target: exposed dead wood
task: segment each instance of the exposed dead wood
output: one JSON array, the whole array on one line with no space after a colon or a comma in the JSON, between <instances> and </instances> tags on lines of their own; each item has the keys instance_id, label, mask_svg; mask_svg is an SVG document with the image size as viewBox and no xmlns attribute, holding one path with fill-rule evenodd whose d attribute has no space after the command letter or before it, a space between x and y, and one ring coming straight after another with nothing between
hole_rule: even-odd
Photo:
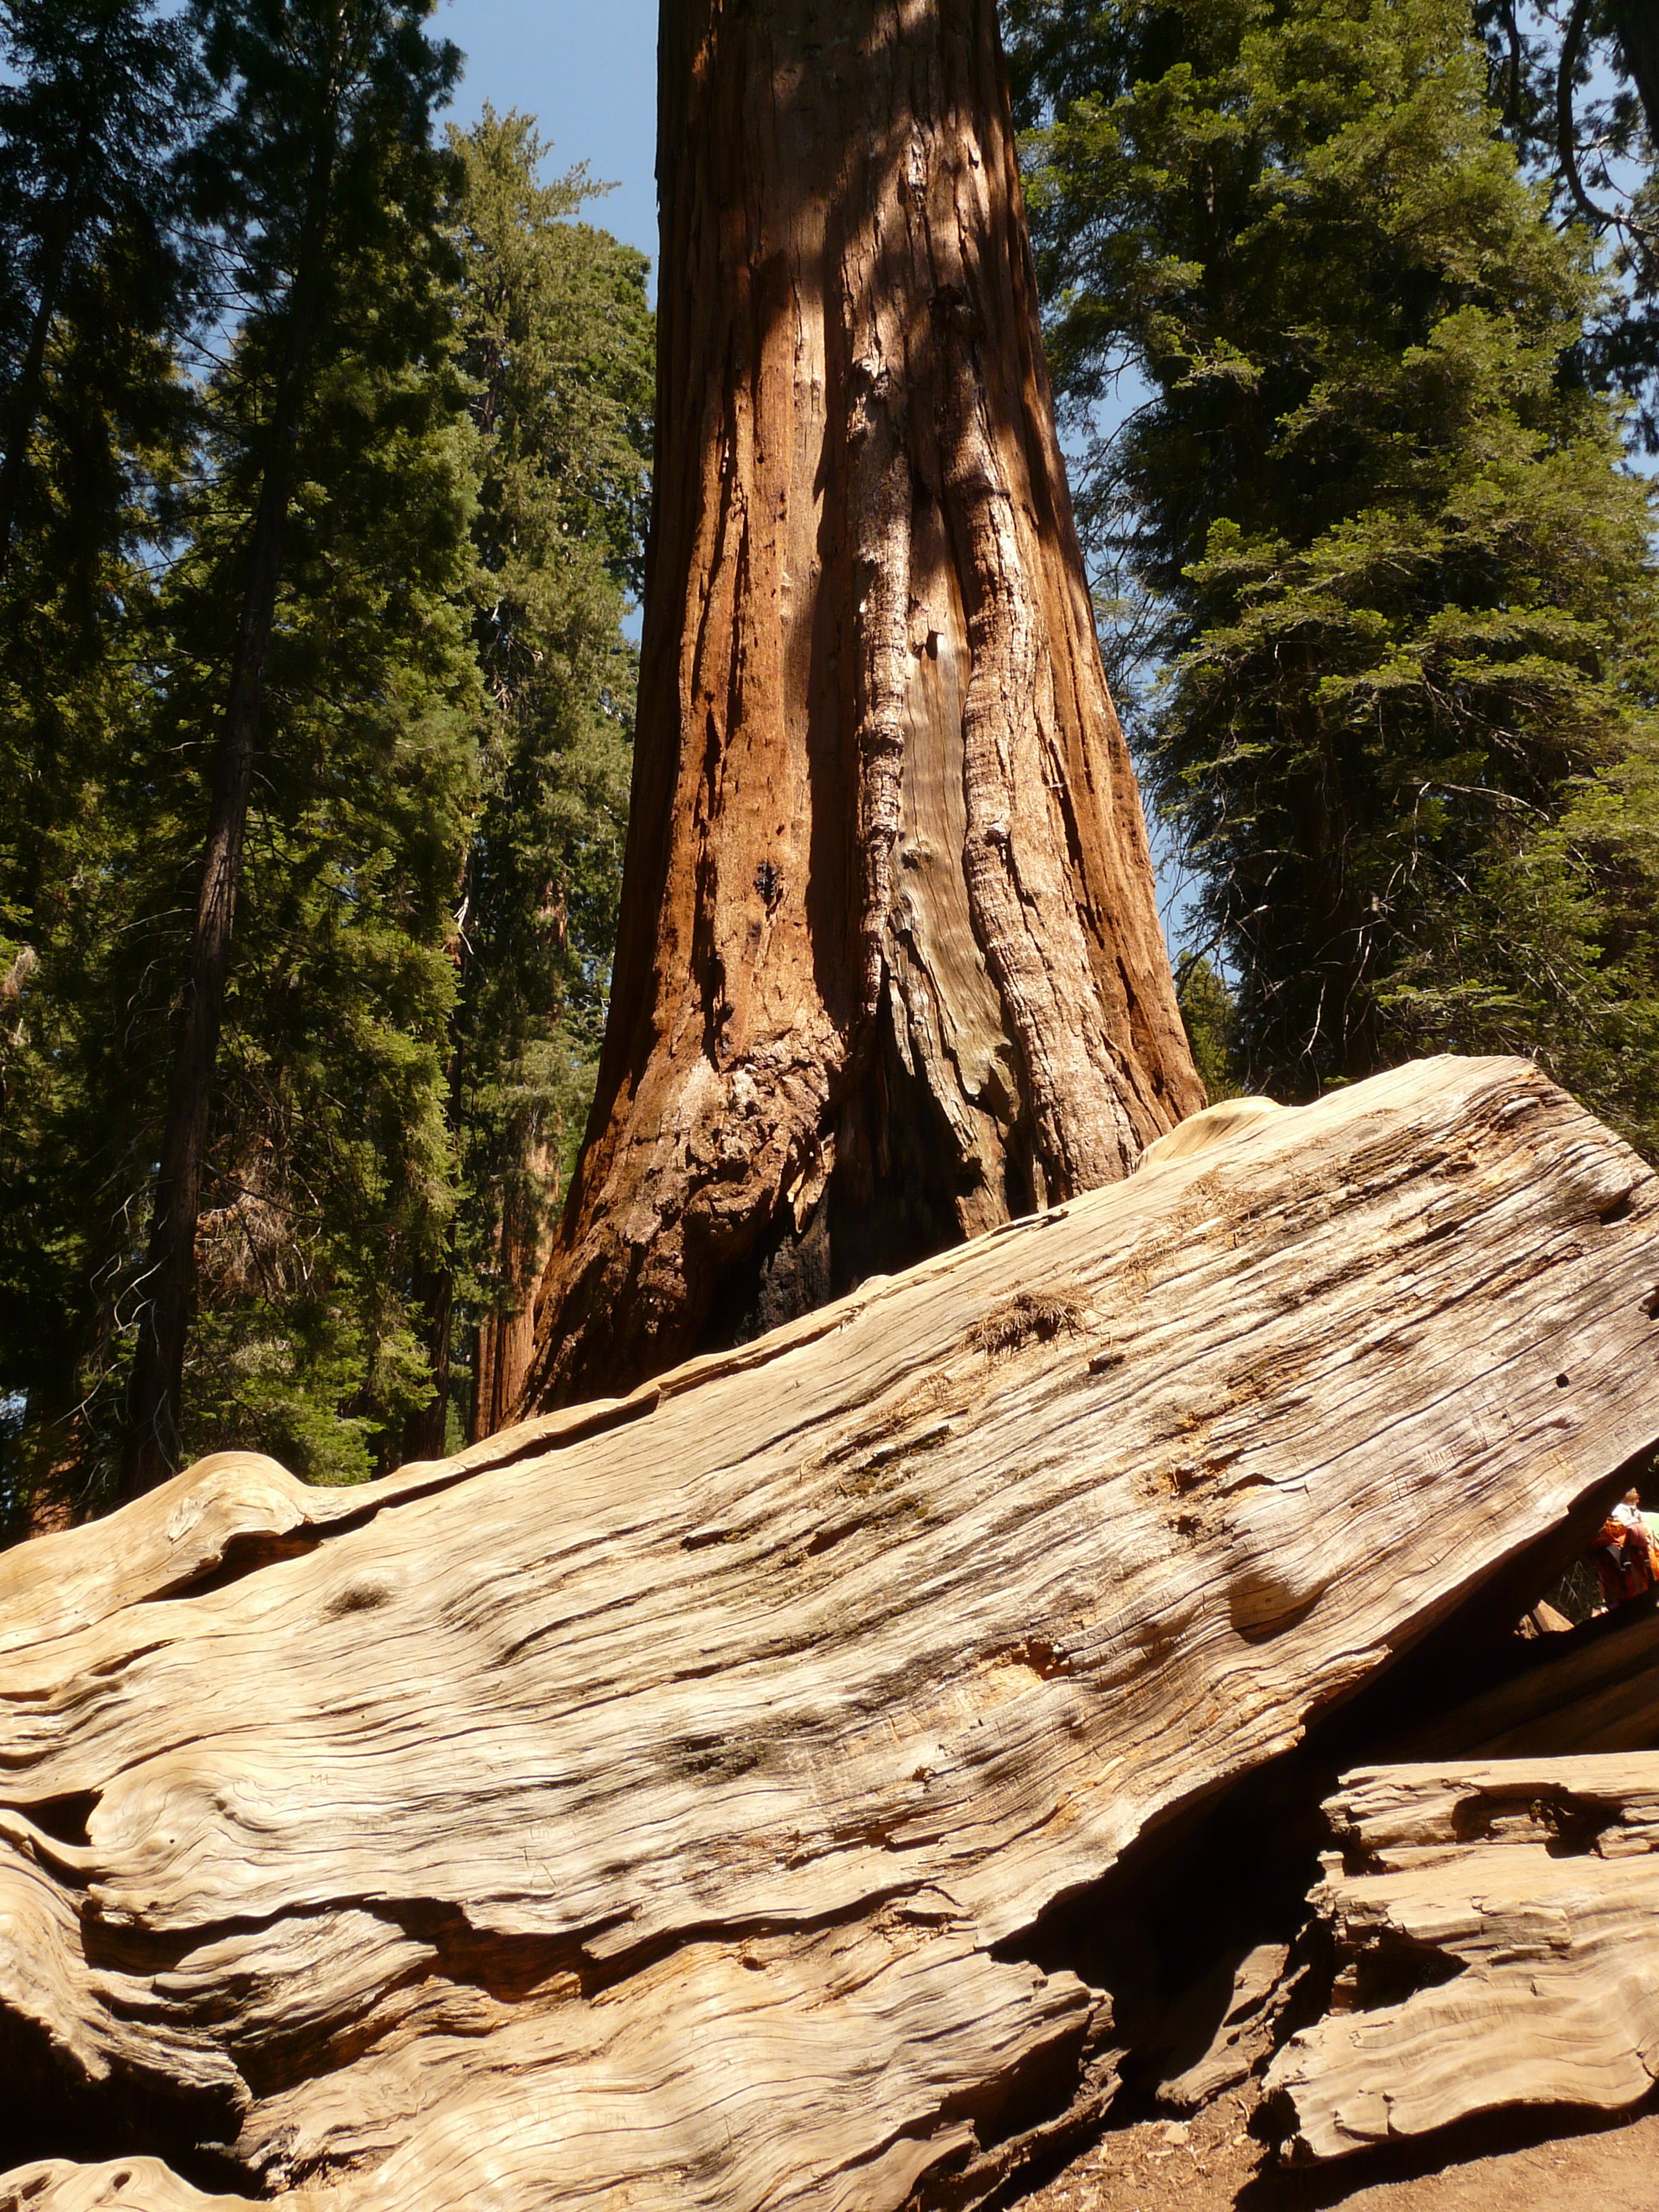
<instances>
[{"instance_id":1,"label":"exposed dead wood","mask_svg":"<svg viewBox=\"0 0 1659 2212\"><path fill-rule=\"evenodd\" d=\"M878 1282L762 1341L356 1492L310 1492L270 1462L236 1455L191 1471L106 1523L44 1538L0 1560L0 2058L31 2085L7 2124L36 2126L30 2155L84 2154L92 2136L54 2112L117 2113L125 2169L33 2168L0 2185L0 2206L185 2205L191 2145L219 2144L217 2172L316 2212L799 2207L860 2212L976 2202L1036 2144L1100 2112L1115 2079L1111 2001L1037 1939L1152 1825L1255 1768L1516 1559L1659 1435L1655 1177L1525 1062L1438 1060L1375 1079Z\"/></svg>"},{"instance_id":2,"label":"exposed dead wood","mask_svg":"<svg viewBox=\"0 0 1659 2212\"><path fill-rule=\"evenodd\" d=\"M1228 1967L1227 1996L1212 2038L1200 2059L1160 2084L1156 2100L1160 2107L1176 2112L1195 2112L1224 2091L1246 2081L1273 2052L1278 2021L1304 1970L1288 1973L1289 1946L1281 1942L1255 1945L1236 1967ZM1200 2001L1210 1994L1202 1989L1195 1993Z\"/></svg>"},{"instance_id":3,"label":"exposed dead wood","mask_svg":"<svg viewBox=\"0 0 1659 2212\"><path fill-rule=\"evenodd\" d=\"M1334 1944L1339 1969L1329 2012L1291 2038L1266 2076L1270 2107L1281 2112L1291 2154L1325 2159L1401 2137L1419 2136L1474 2114L1514 2106L1582 2106L1616 2112L1646 2095L1659 2071L1659 1753L1379 1767L1349 1775L1327 1808L1339 1844L1312 1900Z\"/></svg>"}]
</instances>

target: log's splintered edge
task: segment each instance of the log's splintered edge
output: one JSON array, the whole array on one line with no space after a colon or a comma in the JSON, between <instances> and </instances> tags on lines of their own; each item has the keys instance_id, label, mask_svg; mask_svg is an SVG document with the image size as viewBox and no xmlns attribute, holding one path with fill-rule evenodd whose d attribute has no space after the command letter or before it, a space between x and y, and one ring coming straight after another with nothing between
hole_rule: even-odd
<instances>
[{"instance_id":1,"label":"log's splintered edge","mask_svg":"<svg viewBox=\"0 0 1659 2212\"><path fill-rule=\"evenodd\" d=\"M1647 2096L1659 2069L1659 1752L1634 1754L1434 1762L1373 1768L1348 1775L1325 1808L1337 1844L1310 1903L1328 1931L1339 1967L1331 2008L1291 2038L1271 2065L1265 2085L1291 2156L1327 2160L1510 2107L1560 2106L1617 2112Z\"/></svg>"},{"instance_id":2,"label":"log's splintered edge","mask_svg":"<svg viewBox=\"0 0 1659 2212\"><path fill-rule=\"evenodd\" d=\"M1138 1834L1294 1744L1310 1717L1373 1675L1658 1437L1654 1176L1526 1062L1435 1060L1395 1072L877 1283L762 1342L355 1492L309 1492L267 1460L227 1455L93 1528L39 1539L0 1565L0 2024L87 2082L140 2082L160 2107L205 2100L241 2168L295 2207L399 2212L572 2203L873 2211L977 2201L1028 2144L1103 2105L1112 2075L1108 1994L1018 1955L1047 1908L1097 1883ZM32 2206L196 2202L146 2169L121 2194L89 2168L54 2172Z\"/></svg>"}]
</instances>

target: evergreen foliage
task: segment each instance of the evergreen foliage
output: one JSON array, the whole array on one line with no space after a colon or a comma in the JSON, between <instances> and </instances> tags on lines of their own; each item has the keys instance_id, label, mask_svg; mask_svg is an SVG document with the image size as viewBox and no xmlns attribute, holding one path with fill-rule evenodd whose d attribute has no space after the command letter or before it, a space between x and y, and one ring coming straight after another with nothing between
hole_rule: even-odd
<instances>
[{"instance_id":1,"label":"evergreen foliage","mask_svg":"<svg viewBox=\"0 0 1659 2212\"><path fill-rule=\"evenodd\" d=\"M4 578L18 535L51 533L87 598L94 586L97 553L132 488L132 470L149 446L178 430L176 385L167 373L169 343L186 316L204 274L194 238L180 223L184 161L204 88L186 20L150 0L5 0L0 6L0 580Z\"/></svg>"},{"instance_id":2,"label":"evergreen foliage","mask_svg":"<svg viewBox=\"0 0 1659 2212\"><path fill-rule=\"evenodd\" d=\"M276 1452L300 1473L338 1480L370 1472L411 1409L431 1392L410 1302L410 1273L442 1243L455 1194L445 1121L445 1034L453 1000L453 912L475 787L477 684L462 604L471 581L471 447L449 356L447 297L404 240L395 254L368 251L361 234L337 263L349 262L301 427L262 718L260 772L250 818L210 1154L196 1240L203 1280L181 1440L186 1455L235 1441ZM194 804L175 810L175 914L198 867L216 708L225 691L263 425L258 383L240 349L214 393L216 465L167 602L174 623L172 680L158 710L154 750L187 770Z\"/></svg>"},{"instance_id":3,"label":"evergreen foliage","mask_svg":"<svg viewBox=\"0 0 1659 2212\"><path fill-rule=\"evenodd\" d=\"M315 1480L350 1480L395 1462L412 1420L437 1405L429 1285L459 1271L462 1320L495 1306L504 1214L538 1214L544 1134L574 1126L603 1011L625 804L632 659L620 623L639 556L652 350L641 258L570 217L588 190L580 175L543 186L534 126L513 116L437 147L429 123L453 60L425 37L419 1L205 0L166 22L173 94L148 80L167 125L144 155L165 185L174 256L166 314L119 292L113 227L88 231L72 302L101 301L102 324L58 307L28 439L0 642L0 1519L94 1507L111 1495L154 1249L146 1224L169 1102L206 823L220 788L263 532L276 520L268 635L257 666L256 732L191 1256L196 1284L178 1408L178 1454L257 1444ZM0 161L21 172L45 141L28 118L45 66L23 55ZM33 278L8 292L0 408L17 409ZM80 469L64 429L94 384L96 352L123 364L77 434L100 439L100 469Z\"/></svg>"},{"instance_id":4,"label":"evergreen foliage","mask_svg":"<svg viewBox=\"0 0 1659 2212\"><path fill-rule=\"evenodd\" d=\"M1127 0L1091 14L1061 0L1031 0L1018 12L1028 112L1048 101L1033 193L1059 386L1085 411L1132 366L1148 387L1111 452L1094 453L1096 507L1146 602L1142 643L1165 671L1139 733L1146 779L1201 879L1196 927L1236 979L1239 1073L1248 1087L1297 1097L1429 1048L1529 1050L1632 1137L1658 1146L1659 986L1652 960L1655 592L1644 489L1622 470L1616 422L1577 368L1594 284L1579 246L1555 228L1495 130L1483 62L1460 0Z\"/></svg>"},{"instance_id":5,"label":"evergreen foliage","mask_svg":"<svg viewBox=\"0 0 1659 2212\"><path fill-rule=\"evenodd\" d=\"M1544 180L1558 221L1580 228L1595 248L1608 282L1590 317L1583 354L1590 374L1634 403L1636 428L1648 453L1659 453L1659 16L1649 0L1475 0L1474 16L1487 41L1492 100L1528 173Z\"/></svg>"},{"instance_id":6,"label":"evergreen foliage","mask_svg":"<svg viewBox=\"0 0 1659 2212\"><path fill-rule=\"evenodd\" d=\"M444 166L432 142L432 116L459 65L454 48L432 45L422 26L433 0L199 0L203 60L211 81L225 89L198 151L198 199L211 216L244 313L229 359L211 392L227 391L213 426L228 457L218 474L242 516L223 574L217 650L204 640L205 663L219 672L192 720L211 733L195 917L173 1021L175 1034L129 1386L120 1486L128 1495L165 1477L185 1450L185 1364L199 1293L198 1239L219 1106L219 1062L255 781L270 750L267 690L282 650L285 567L303 504L305 448L320 396L354 356L382 372L434 370L444 343L443 295L435 253Z\"/></svg>"},{"instance_id":7,"label":"evergreen foliage","mask_svg":"<svg viewBox=\"0 0 1659 2212\"><path fill-rule=\"evenodd\" d=\"M125 834L107 804L125 745L148 711L148 671L158 644L155 553L188 467L191 413L177 346L203 296L203 243L183 222L184 171L199 113L202 82L188 27L176 13L134 0L8 0L0 9L0 1450L46 1468L75 1450L68 1435L84 1353L108 1330L108 1304L100 1288L133 1182L101 1101L120 1092L126 1038L105 992L107 952L126 921L115 854Z\"/></svg>"},{"instance_id":8,"label":"evergreen foliage","mask_svg":"<svg viewBox=\"0 0 1659 2212\"><path fill-rule=\"evenodd\" d=\"M454 1328L524 1304L544 1227L581 1133L603 1026L626 822L634 656L621 631L625 586L636 580L643 533L653 389L653 338L642 256L573 218L592 190L582 171L542 183L546 149L529 118L487 110L471 131L450 133L461 172L456 205L463 262L458 323L478 450L471 629L486 697L480 743L482 791L465 862L450 1085L463 1194L447 1260L426 1290L433 1369L444 1374ZM410 1451L443 1449L442 1403L409 1440Z\"/></svg>"},{"instance_id":9,"label":"evergreen foliage","mask_svg":"<svg viewBox=\"0 0 1659 2212\"><path fill-rule=\"evenodd\" d=\"M1224 978L1207 957L1200 954L1188 957L1177 963L1176 976L1177 998L1190 1049L1210 1105L1240 1095L1241 1087L1235 1074L1238 1052L1236 1005Z\"/></svg>"}]
</instances>

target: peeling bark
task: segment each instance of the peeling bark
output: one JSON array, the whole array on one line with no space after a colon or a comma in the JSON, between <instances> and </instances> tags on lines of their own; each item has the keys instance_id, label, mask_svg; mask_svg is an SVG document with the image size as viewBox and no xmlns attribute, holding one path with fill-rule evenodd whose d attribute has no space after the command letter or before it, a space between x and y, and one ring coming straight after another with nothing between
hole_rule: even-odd
<instances>
[{"instance_id":1,"label":"peeling bark","mask_svg":"<svg viewBox=\"0 0 1659 2212\"><path fill-rule=\"evenodd\" d=\"M657 453L633 805L612 1009L587 1145L542 1291L527 1406L616 1389L1018 1214L1127 1174L1146 1143L1203 1103L1173 997L1137 790L1103 678L1052 414L993 0L665 0L659 167L663 235Z\"/></svg>"}]
</instances>

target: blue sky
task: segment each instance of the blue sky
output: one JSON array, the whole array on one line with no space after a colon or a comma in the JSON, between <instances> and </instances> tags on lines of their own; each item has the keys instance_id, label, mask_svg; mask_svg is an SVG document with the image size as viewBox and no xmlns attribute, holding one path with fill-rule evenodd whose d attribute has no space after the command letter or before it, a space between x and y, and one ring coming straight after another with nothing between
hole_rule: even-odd
<instances>
[{"instance_id":1,"label":"blue sky","mask_svg":"<svg viewBox=\"0 0 1659 2212\"><path fill-rule=\"evenodd\" d=\"M596 179L615 184L617 189L587 210L591 218L654 258L657 246L654 175L654 113L658 0L443 0L435 27L459 46L468 59L452 116L464 124L474 119L487 100L501 112L514 107L535 116L554 149L549 169L556 173L586 161Z\"/></svg>"}]
</instances>

